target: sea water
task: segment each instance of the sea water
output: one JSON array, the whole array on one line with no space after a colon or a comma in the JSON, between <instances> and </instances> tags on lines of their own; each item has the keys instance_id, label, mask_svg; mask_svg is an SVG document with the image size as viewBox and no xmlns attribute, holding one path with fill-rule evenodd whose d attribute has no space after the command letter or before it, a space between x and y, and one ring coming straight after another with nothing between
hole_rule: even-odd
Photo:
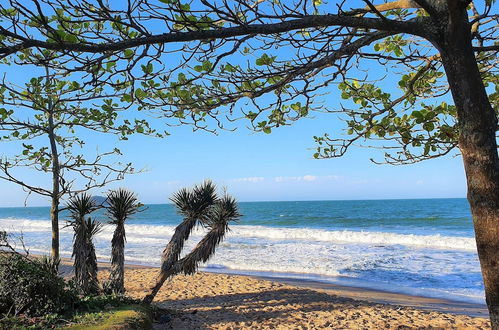
<instances>
[{"instance_id":1,"label":"sea water","mask_svg":"<svg viewBox=\"0 0 499 330\"><path fill-rule=\"evenodd\" d=\"M203 266L203 270L220 272L283 277L372 288L404 293L480 303L484 303L484 291L476 249L469 205L465 199L418 199L414 200L255 202L239 203L243 216L239 222L231 225L231 230L210 261ZM146 210L133 216L126 224L126 259L128 263L158 266L161 253L181 219L171 204L147 205ZM51 239L48 207L31 208L0 208L0 228L18 235L22 233L25 243L32 253L49 253ZM98 257L101 261L109 261L111 240L114 228L107 224L95 240ZM61 255L70 257L72 248L72 229L65 227L67 216L63 213L61 217ZM185 248L185 254L201 239L206 230L201 227L196 229ZM103 212L96 214L96 218L103 222L107 221Z\"/></svg>"}]
</instances>

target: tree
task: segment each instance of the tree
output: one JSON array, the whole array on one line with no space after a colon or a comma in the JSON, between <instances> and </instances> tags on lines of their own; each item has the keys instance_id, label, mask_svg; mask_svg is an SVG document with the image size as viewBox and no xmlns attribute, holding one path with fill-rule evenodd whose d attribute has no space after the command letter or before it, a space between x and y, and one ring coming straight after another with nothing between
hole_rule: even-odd
<instances>
[{"instance_id":1,"label":"tree","mask_svg":"<svg viewBox=\"0 0 499 330\"><path fill-rule=\"evenodd\" d=\"M116 225L112 240L111 264L110 281L110 288L112 292L121 294L125 292L124 283L124 260L125 262L124 248L126 240L125 223L128 218L139 211L142 205L138 200L135 194L125 189L118 189L110 191L107 197L105 207L110 218L110 224Z\"/></svg>"},{"instance_id":2,"label":"tree","mask_svg":"<svg viewBox=\"0 0 499 330\"><path fill-rule=\"evenodd\" d=\"M317 136L317 158L342 156L352 145L363 144L385 148L385 161L396 164L410 163L440 156L457 149L461 153L467 177L468 197L472 212L478 252L484 280L486 297L493 328L499 329L499 165L496 140L498 93L497 58L498 16L493 10L494 0L402 0L385 3L371 0L364 0L365 8L352 1L334 2L298 0L292 1L223 1L137 0L121 7L101 2L80 1L77 5L58 1L33 1L35 5L23 5L21 1L11 0L9 6L2 6L0 52L5 58L17 55L17 63L37 65L35 61L25 61L19 56L36 53L38 48L57 51L67 70L86 70L85 80L110 84L133 92L133 100L143 106L163 108L164 115L201 129L211 129L210 120L222 127L224 116L247 118L256 130L270 133L273 128L287 124L306 116L313 110L336 112L346 121L348 137ZM339 109L327 109L320 101L323 94L337 82L344 99L352 100ZM374 64L387 71L391 78L401 71L397 86L384 90L377 85L384 76L372 68ZM109 63L118 63L109 73L105 69ZM175 58L166 56L173 53L182 55ZM129 82L126 86L116 83Z\"/></svg>"},{"instance_id":3,"label":"tree","mask_svg":"<svg viewBox=\"0 0 499 330\"><path fill-rule=\"evenodd\" d=\"M71 220L69 222L69 226L73 227L74 231L73 247L74 267L75 275L74 280L81 294L85 295L90 294L95 294L99 292L99 288L97 276L97 260L94 243L92 238L102 230L102 224L88 215L99 208L92 197L85 192L70 199L66 208L70 211Z\"/></svg>"},{"instance_id":4,"label":"tree","mask_svg":"<svg viewBox=\"0 0 499 330\"><path fill-rule=\"evenodd\" d=\"M173 195L172 201L184 219L175 229L173 236L163 252L160 272L150 293L144 298L144 302L149 304L152 302L166 280L179 273L194 274L197 270L199 263L208 261L214 253L217 246L223 239L229 228L229 222L241 218L235 199L227 195L221 197L217 196L215 185L210 181L206 181L202 184L195 186L191 189L182 189ZM209 229L207 233L190 253L179 260L180 255L186 242L196 225L201 225Z\"/></svg>"},{"instance_id":5,"label":"tree","mask_svg":"<svg viewBox=\"0 0 499 330\"><path fill-rule=\"evenodd\" d=\"M35 75L21 87L11 82L7 82L5 76L0 85L0 133L6 134L0 140L5 141L18 141L20 152L11 156L3 155L0 161L0 178L17 184L30 194L34 193L49 197L51 201L52 243L51 255L54 260L59 259L59 207L61 199L86 191L103 186L113 181L120 180L127 174L135 173L131 163L123 164L115 159L122 154L118 148L105 152L94 152L85 147L85 140L81 137L85 130L97 133L112 133L123 139L134 133L162 136L153 130L145 119L126 119L118 115L128 108L118 106L118 99L126 96L122 94L109 95L97 86L83 86L76 80L68 79L60 70L50 68L59 64L55 61L44 63L39 76ZM39 186L23 178L24 173L16 172L20 168L27 168L51 175L52 184L45 186ZM44 59L53 56L47 51L42 54Z\"/></svg>"}]
</instances>

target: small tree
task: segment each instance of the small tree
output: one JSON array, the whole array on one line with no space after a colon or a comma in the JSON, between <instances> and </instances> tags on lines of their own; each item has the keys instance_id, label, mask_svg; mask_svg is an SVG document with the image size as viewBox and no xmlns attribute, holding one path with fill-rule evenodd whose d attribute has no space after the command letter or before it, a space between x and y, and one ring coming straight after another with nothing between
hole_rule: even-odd
<instances>
[{"instance_id":1,"label":"small tree","mask_svg":"<svg viewBox=\"0 0 499 330\"><path fill-rule=\"evenodd\" d=\"M148 121L141 119L119 119L119 114L129 108L119 106L118 101L127 96L122 94L107 94L98 86L81 85L77 80L69 80L56 69L50 69L58 63L53 60L44 66L45 73L34 77L22 87L17 86L4 80L0 84L0 135L0 141L18 141L20 153L12 156L0 155L0 178L18 184L30 194L34 193L51 198L52 246L51 255L54 260L59 259L59 207L61 199L95 188L104 186L110 182L123 179L125 175L135 173L131 163L123 164L114 159L122 154L118 148L105 152L96 152L92 160L90 150L84 148L85 142L81 137L85 130L97 133L112 133L125 140L130 134L137 133L162 137L149 127ZM33 184L26 180L15 170L19 168L27 168L51 175L52 183L46 187ZM45 56L50 57L49 52L44 52Z\"/></svg>"},{"instance_id":2,"label":"small tree","mask_svg":"<svg viewBox=\"0 0 499 330\"><path fill-rule=\"evenodd\" d=\"M166 280L171 277L179 273L192 274L196 271L200 263L208 261L210 257L214 254L216 248L223 239L229 229L228 225L230 221L236 220L241 216L239 212L235 199L227 195L220 198L216 193L216 187L211 181L207 181L199 186L195 186L191 191L185 188L174 194L171 199L184 219L176 228L174 233L163 253L161 269L156 281L155 285L151 288L151 292L144 298L144 303L151 303ZM209 229L208 233L205 236L187 256L179 260L180 253L182 252L184 244L197 224L201 225Z\"/></svg>"},{"instance_id":3,"label":"small tree","mask_svg":"<svg viewBox=\"0 0 499 330\"><path fill-rule=\"evenodd\" d=\"M71 217L69 224L74 230L73 250L75 278L75 282L81 294L95 294L99 292L99 288L97 276L97 259L93 242L93 238L102 228L102 224L88 216L91 213L99 208L92 197L86 193L82 193L70 199L66 208L70 211Z\"/></svg>"},{"instance_id":4,"label":"small tree","mask_svg":"<svg viewBox=\"0 0 499 330\"><path fill-rule=\"evenodd\" d=\"M124 189L119 189L110 191L106 200L106 207L107 213L110 218L110 224L116 225L112 240L111 265L110 279L109 283L111 291L115 293L125 293L124 282L124 265L125 257L124 252L126 239L125 226L126 220L132 215L140 211L141 204L134 193Z\"/></svg>"}]
</instances>

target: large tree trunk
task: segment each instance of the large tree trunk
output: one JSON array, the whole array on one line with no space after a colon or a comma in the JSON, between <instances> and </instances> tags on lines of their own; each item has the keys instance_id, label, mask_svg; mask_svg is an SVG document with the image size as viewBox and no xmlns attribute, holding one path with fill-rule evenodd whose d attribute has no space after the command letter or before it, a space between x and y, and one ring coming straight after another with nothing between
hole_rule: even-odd
<instances>
[{"instance_id":1,"label":"large tree trunk","mask_svg":"<svg viewBox=\"0 0 499 330\"><path fill-rule=\"evenodd\" d=\"M486 298L493 329L499 329L499 163L495 133L497 128L497 119L489 101L483 84L472 47L470 30L465 7L455 8L449 8L449 14L447 24L437 45L440 50L443 62L458 114L459 136L459 145L462 155L467 179L468 191L468 198L472 213L478 253L482 271Z\"/></svg>"}]
</instances>

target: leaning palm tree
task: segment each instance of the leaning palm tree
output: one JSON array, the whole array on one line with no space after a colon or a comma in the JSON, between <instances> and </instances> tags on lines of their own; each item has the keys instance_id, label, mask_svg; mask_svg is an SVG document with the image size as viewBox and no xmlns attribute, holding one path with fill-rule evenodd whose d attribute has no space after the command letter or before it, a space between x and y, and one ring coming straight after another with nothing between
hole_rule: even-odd
<instances>
[{"instance_id":1,"label":"leaning palm tree","mask_svg":"<svg viewBox=\"0 0 499 330\"><path fill-rule=\"evenodd\" d=\"M74 233L72 258L74 257L75 282L77 287L81 294L96 294L99 290L97 275L97 265L95 248L92 239L102 228L102 224L90 218L85 218L92 212L99 208L98 207L92 197L85 193L71 198L68 203L67 208L70 212L70 217L69 226L73 227Z\"/></svg>"},{"instance_id":2,"label":"leaning palm tree","mask_svg":"<svg viewBox=\"0 0 499 330\"><path fill-rule=\"evenodd\" d=\"M111 269L109 283L109 287L112 292L120 294L125 292L124 285L124 248L126 240L125 225L126 220L132 215L140 211L141 204L138 200L135 194L125 189L111 190L106 200L106 206L107 213L111 220L110 224L116 225L112 240L112 248Z\"/></svg>"},{"instance_id":3,"label":"leaning palm tree","mask_svg":"<svg viewBox=\"0 0 499 330\"><path fill-rule=\"evenodd\" d=\"M182 272L188 274L194 273L197 269L199 263L207 261L214 253L215 249L224 237L228 229L228 223L239 218L240 216L235 200L231 197L225 196L221 199L217 197L214 184L207 180L203 185L194 187L192 191L182 189L172 197L172 200L179 211L184 217L183 222L177 226L173 236L163 253L162 264L159 275L156 280L156 284L151 288L151 292L144 299L144 303L151 303L165 281L172 276ZM196 224L202 225L210 229L207 234L187 256L179 260L178 259L185 242L189 237L191 232Z\"/></svg>"},{"instance_id":4,"label":"leaning palm tree","mask_svg":"<svg viewBox=\"0 0 499 330\"><path fill-rule=\"evenodd\" d=\"M169 271L167 279L180 273L187 275L194 274L197 270L200 263L206 262L212 257L215 252L216 248L224 238L229 229L229 222L234 221L239 219L241 215L238 209L237 204L234 198L229 196L225 196L214 204L202 221L202 225L209 229L208 233L204 236L190 253L181 259L177 261Z\"/></svg>"}]
</instances>

